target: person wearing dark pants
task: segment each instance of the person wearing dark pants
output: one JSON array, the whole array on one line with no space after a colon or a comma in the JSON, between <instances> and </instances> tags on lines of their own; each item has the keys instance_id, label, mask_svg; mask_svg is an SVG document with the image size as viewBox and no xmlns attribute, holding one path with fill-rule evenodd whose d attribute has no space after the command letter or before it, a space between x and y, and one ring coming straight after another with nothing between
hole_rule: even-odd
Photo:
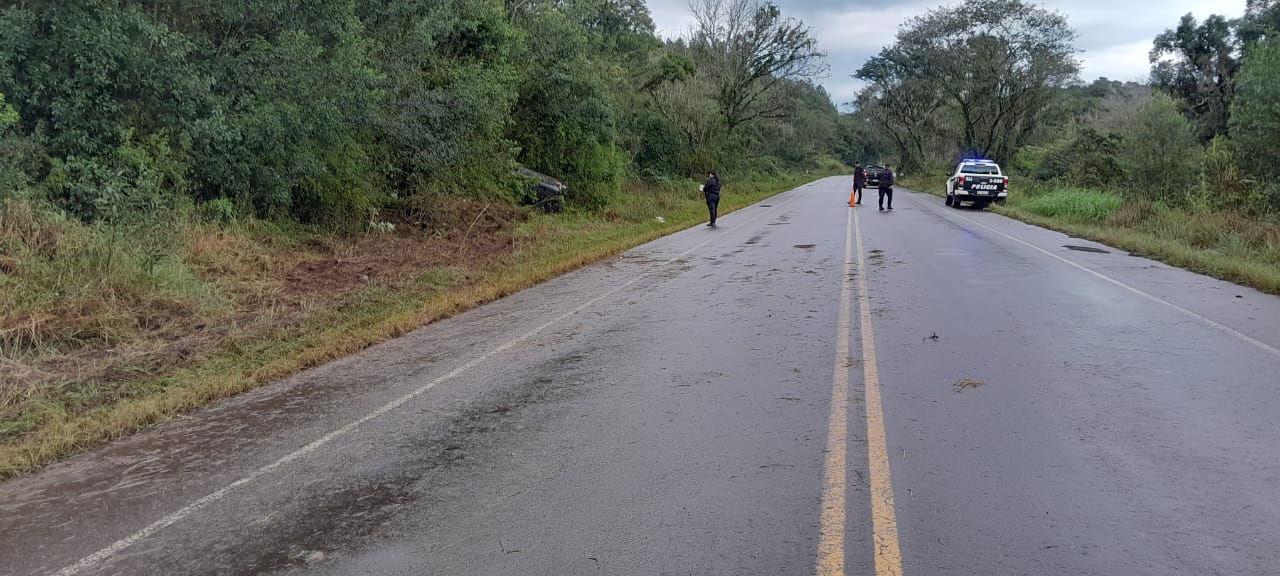
<instances>
[{"instance_id":1,"label":"person wearing dark pants","mask_svg":"<svg viewBox=\"0 0 1280 576\"><path fill-rule=\"evenodd\" d=\"M718 210L718 204L720 199L721 185L717 172L713 170L708 173L708 179L702 188L708 207L710 219L708 227L716 227L716 223Z\"/></svg>"},{"instance_id":2,"label":"person wearing dark pants","mask_svg":"<svg viewBox=\"0 0 1280 576\"><path fill-rule=\"evenodd\" d=\"M854 206L861 204L862 193L866 182L866 173L859 163L855 163L853 189L851 195L849 205Z\"/></svg>"},{"instance_id":3,"label":"person wearing dark pants","mask_svg":"<svg viewBox=\"0 0 1280 576\"><path fill-rule=\"evenodd\" d=\"M879 195L879 209L882 211L886 209L886 197L888 201L887 209L892 211L894 176L891 167L886 165L878 183Z\"/></svg>"}]
</instances>

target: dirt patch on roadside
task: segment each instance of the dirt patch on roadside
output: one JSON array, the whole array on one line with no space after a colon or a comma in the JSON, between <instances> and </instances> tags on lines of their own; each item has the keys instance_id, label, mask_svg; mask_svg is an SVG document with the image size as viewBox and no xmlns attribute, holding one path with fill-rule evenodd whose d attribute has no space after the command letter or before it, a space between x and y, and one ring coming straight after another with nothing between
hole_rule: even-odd
<instances>
[{"instance_id":1,"label":"dirt patch on roadside","mask_svg":"<svg viewBox=\"0 0 1280 576\"><path fill-rule=\"evenodd\" d=\"M279 278L290 294L334 297L373 281L398 284L428 269L440 267L483 267L505 257L512 251L513 243L507 233L514 224L527 218L526 212L504 204L475 202L443 198L435 210L412 219L401 219L394 234L369 234L353 239L332 239L314 243L313 249L300 254L300 260Z\"/></svg>"},{"instance_id":2,"label":"dirt patch on roadside","mask_svg":"<svg viewBox=\"0 0 1280 576\"><path fill-rule=\"evenodd\" d=\"M393 233L372 232L356 236L313 236L289 242L278 235L225 231L212 227L193 227L179 258L193 274L225 295L225 304L209 310L147 294L117 294L112 301L97 297L38 316L14 318L0 326L0 331L31 331L28 350L8 350L0 359L0 442L36 428L46 418L63 413L79 413L148 392L135 389L138 381L163 375L179 367L203 360L223 347L268 336L272 331L298 326L313 315L370 286L406 291L438 289L421 281L425 274L445 270L444 286L466 281L467 273L488 267L512 254L514 226L528 217L526 211L504 204L442 198L429 213L397 222ZM124 325L123 337L96 337L93 332L110 320Z\"/></svg>"}]
</instances>

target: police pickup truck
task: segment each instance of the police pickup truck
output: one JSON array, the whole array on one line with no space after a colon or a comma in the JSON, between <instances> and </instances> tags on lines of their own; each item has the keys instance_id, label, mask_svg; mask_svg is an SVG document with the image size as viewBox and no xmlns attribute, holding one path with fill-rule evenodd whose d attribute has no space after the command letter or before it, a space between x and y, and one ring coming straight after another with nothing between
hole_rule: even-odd
<instances>
[{"instance_id":1,"label":"police pickup truck","mask_svg":"<svg viewBox=\"0 0 1280 576\"><path fill-rule=\"evenodd\" d=\"M995 162L987 160L963 160L957 166L952 176L948 179L945 205L960 208L963 202L969 202L979 209L984 208L992 203L1004 204L1007 198L1009 180Z\"/></svg>"}]
</instances>

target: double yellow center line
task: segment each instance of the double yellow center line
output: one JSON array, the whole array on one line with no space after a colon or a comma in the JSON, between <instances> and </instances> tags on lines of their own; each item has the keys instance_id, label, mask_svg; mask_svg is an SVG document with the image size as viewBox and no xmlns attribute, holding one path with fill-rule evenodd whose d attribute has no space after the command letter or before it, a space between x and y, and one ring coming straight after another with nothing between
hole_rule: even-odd
<instances>
[{"instance_id":1,"label":"double yellow center line","mask_svg":"<svg viewBox=\"0 0 1280 576\"><path fill-rule=\"evenodd\" d=\"M846 256L842 283L831 409L829 422L817 567L817 576L845 576L845 539L847 515L848 413L849 399L851 308L853 297L851 280L856 276L861 325L862 365L864 378L867 437L876 576L901 576L902 564L884 424L884 420L866 273L866 262L857 210L849 210L846 232Z\"/></svg>"}]
</instances>

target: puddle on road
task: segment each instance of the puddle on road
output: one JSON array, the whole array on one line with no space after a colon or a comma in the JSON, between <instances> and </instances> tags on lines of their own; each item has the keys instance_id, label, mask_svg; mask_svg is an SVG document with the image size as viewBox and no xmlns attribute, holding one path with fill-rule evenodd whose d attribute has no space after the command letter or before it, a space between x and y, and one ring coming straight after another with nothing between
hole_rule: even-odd
<instances>
[{"instance_id":1,"label":"puddle on road","mask_svg":"<svg viewBox=\"0 0 1280 576\"><path fill-rule=\"evenodd\" d=\"M1086 246L1072 245L1063 245L1064 248L1075 251L1094 253L1106 254L1110 254L1110 251L1098 248Z\"/></svg>"},{"instance_id":2,"label":"puddle on road","mask_svg":"<svg viewBox=\"0 0 1280 576\"><path fill-rule=\"evenodd\" d=\"M817 246L814 244L798 244L793 247L800 249L804 249L811 250L815 248Z\"/></svg>"}]
</instances>

